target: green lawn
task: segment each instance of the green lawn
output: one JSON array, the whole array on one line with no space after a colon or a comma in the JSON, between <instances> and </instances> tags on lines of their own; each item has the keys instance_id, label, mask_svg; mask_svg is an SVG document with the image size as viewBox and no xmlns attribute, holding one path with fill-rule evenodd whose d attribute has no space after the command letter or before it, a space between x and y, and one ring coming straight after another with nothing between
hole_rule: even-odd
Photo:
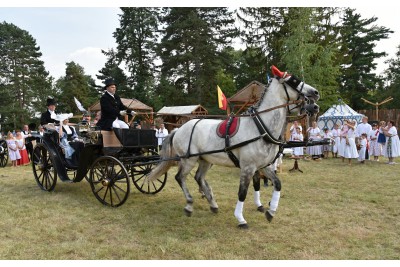
<instances>
[{"instance_id":1,"label":"green lawn","mask_svg":"<svg viewBox=\"0 0 400 267\"><path fill-rule=\"evenodd\" d=\"M185 201L183 194L174 179L176 168L171 169L166 186L160 193L151 196L140 193L134 187L126 203L118 208L109 208L100 204L91 192L89 183L85 180L75 184L58 182L54 192L49 193L40 190L35 181L30 166L15 168L8 167L0 169L0 260L51 259L61 259L65 260L86 259L100 260L105 259L139 259L180 260L185 259L214 260L302 260L317 259L334 260L339 259L400 260L400 165L387 165L382 157L380 162L354 163L350 166L338 159L325 159L320 162L299 160L299 166L305 173L287 171L293 166L293 160L285 158L281 177L282 185L281 199L275 219L269 224L264 215L256 211L253 202L253 190L250 188L243 215L251 227L247 230L239 230L233 213L237 199L239 179L239 169L214 166L208 173L208 182L212 186L220 208L218 214L211 213L207 201L201 198L193 178L189 176L189 187L194 198L194 211L192 217L186 217L183 212ZM272 189L262 187L261 192L263 204L269 203Z\"/></svg>"}]
</instances>

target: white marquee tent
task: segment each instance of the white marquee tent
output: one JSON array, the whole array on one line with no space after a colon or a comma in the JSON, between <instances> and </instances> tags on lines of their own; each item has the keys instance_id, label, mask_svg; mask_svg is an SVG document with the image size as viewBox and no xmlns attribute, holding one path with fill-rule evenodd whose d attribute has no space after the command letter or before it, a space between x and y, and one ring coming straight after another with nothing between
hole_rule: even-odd
<instances>
[{"instance_id":1,"label":"white marquee tent","mask_svg":"<svg viewBox=\"0 0 400 267\"><path fill-rule=\"evenodd\" d=\"M326 111L323 115L319 116L317 124L320 129L327 128L331 130L333 129L334 125L338 123L338 124L343 125L345 119L357 120L356 121L358 125L361 121L361 120L364 115L357 112L353 110L353 109L343 102L339 103L341 104L334 105Z\"/></svg>"}]
</instances>

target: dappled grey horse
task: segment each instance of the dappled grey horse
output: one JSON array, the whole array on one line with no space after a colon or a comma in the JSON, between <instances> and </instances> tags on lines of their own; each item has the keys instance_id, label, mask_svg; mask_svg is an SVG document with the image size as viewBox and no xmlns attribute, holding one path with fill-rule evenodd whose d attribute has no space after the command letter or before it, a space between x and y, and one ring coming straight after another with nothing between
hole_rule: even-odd
<instances>
[{"instance_id":1,"label":"dappled grey horse","mask_svg":"<svg viewBox=\"0 0 400 267\"><path fill-rule=\"evenodd\" d=\"M271 180L273 184L273 190L269 208L265 213L267 219L271 221L276 212L280 198L281 182L275 173L268 167L276 158L283 141L278 139L286 125L286 115L295 112L301 114L307 113L311 114L318 112L319 108L315 103L319 98L319 94L316 89L290 74L280 72L274 65L272 69L274 77L264 90L258 103L247 111L249 115L240 118L240 124L237 133L231 137L229 147L225 147L225 140L217 136L216 130L221 120L213 119L192 119L173 132L164 140L161 153L162 161L147 175L147 181L150 183L167 172L170 167L174 165L174 158L180 157L178 171L175 178L182 189L186 200L185 212L189 217L193 211L193 199L187 187L186 178L198 161L198 169L194 177L208 201L213 212L218 212L218 206L211 188L205 179L206 174L212 164L231 167L235 167L234 159L225 152L230 151L237 160L236 167L240 166L240 183L237 202L234 214L238 221L239 228L248 228L247 223L243 215L243 207L250 182L256 171L259 171ZM258 208L262 206L260 199L259 191L256 191L254 200Z\"/></svg>"}]
</instances>

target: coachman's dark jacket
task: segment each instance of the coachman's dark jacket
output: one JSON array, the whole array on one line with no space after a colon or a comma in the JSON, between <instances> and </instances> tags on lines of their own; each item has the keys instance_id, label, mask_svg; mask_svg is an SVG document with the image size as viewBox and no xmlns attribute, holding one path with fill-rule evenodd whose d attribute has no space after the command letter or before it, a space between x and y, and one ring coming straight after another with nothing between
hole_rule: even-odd
<instances>
[{"instance_id":1,"label":"coachman's dark jacket","mask_svg":"<svg viewBox=\"0 0 400 267\"><path fill-rule=\"evenodd\" d=\"M49 123L53 123L57 122L55 120L51 118L51 115L49 111L47 110L46 112L42 113L41 117L40 122L41 125L45 125Z\"/></svg>"},{"instance_id":2,"label":"coachman's dark jacket","mask_svg":"<svg viewBox=\"0 0 400 267\"><path fill-rule=\"evenodd\" d=\"M113 98L108 92L105 92L101 98L100 100L101 112L101 117L97 124L98 127L99 125L101 130L108 130L108 131L112 130L112 124L115 119L118 118L121 120L120 113L120 111L128 109L123 104L119 96L115 94Z\"/></svg>"}]
</instances>

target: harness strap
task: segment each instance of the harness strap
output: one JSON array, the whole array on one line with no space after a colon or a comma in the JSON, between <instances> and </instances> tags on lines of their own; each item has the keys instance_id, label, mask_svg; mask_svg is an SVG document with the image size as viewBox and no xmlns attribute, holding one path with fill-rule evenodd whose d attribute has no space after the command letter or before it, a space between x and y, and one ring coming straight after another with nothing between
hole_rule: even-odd
<instances>
[{"instance_id":1,"label":"harness strap","mask_svg":"<svg viewBox=\"0 0 400 267\"><path fill-rule=\"evenodd\" d=\"M265 142L271 143L282 146L281 145L285 144L286 143L281 140L279 140L273 137L257 113L254 112L254 110L251 110L250 112L253 119L261 135L262 135Z\"/></svg>"},{"instance_id":2,"label":"harness strap","mask_svg":"<svg viewBox=\"0 0 400 267\"><path fill-rule=\"evenodd\" d=\"M187 152L185 156L182 157L184 158L189 158L191 156L190 153L190 147L194 130L196 126L202 119L199 119L194 125L191 132L189 141L188 148Z\"/></svg>"},{"instance_id":3,"label":"harness strap","mask_svg":"<svg viewBox=\"0 0 400 267\"><path fill-rule=\"evenodd\" d=\"M235 116L230 116L228 121L227 124L225 131L225 148L228 148L230 145L230 141L229 130L233 121L234 117ZM226 152L229 157L236 167L240 168L240 163L238 159L233 153L231 150L227 150Z\"/></svg>"}]
</instances>

